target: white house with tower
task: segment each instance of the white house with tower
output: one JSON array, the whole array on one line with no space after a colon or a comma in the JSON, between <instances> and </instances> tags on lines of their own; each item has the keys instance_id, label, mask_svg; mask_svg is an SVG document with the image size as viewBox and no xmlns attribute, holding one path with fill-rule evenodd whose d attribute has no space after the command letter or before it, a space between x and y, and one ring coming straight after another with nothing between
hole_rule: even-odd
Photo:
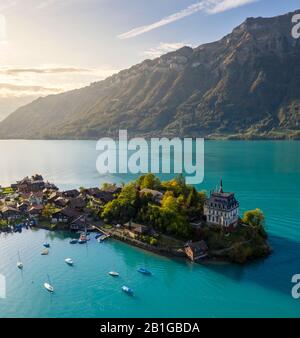
<instances>
[{"instance_id":1,"label":"white house with tower","mask_svg":"<svg viewBox=\"0 0 300 338\"><path fill-rule=\"evenodd\" d=\"M233 192L223 192L223 184L222 179L220 183L220 188L216 191L211 192L210 196L207 200L204 205L204 214L206 218L207 223L211 225L218 225L228 229L234 227L238 224L239 216L239 203L236 199Z\"/></svg>"}]
</instances>

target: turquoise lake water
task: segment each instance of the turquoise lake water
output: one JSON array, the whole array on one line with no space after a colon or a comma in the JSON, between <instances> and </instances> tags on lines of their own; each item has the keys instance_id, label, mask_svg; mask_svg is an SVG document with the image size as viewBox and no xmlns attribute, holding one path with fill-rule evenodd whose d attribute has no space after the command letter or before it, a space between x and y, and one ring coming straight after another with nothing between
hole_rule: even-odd
<instances>
[{"instance_id":1,"label":"turquoise lake water","mask_svg":"<svg viewBox=\"0 0 300 338\"><path fill-rule=\"evenodd\" d=\"M0 299L0 317L149 317L300 317L300 300L294 300L291 296L291 277L300 271L300 142L246 142L212 141L205 144L205 180L197 189L212 190L222 176L225 190L234 191L241 205L241 211L258 207L264 211L267 220L266 225L274 253L268 258L246 266L226 265L198 265L182 260L164 258L112 240L99 244L93 239L86 245L70 245L68 234L29 230L19 234L0 235L0 274L5 275L7 288L6 299ZM95 142L89 141L0 141L1 160L0 165L0 184L4 186L26 175L41 173L47 179L55 183L62 189L83 186L96 186L106 181L121 183L130 180L132 176L111 175L100 177L95 168L96 157ZM51 295L42 288L48 273L55 288L55 293ZM41 256L40 252L45 238L51 243L50 256ZM150 278L135 272L141 266L145 266L154 273ZM134 289L134 297L129 297L120 290L124 284ZM18 249L24 264L24 271L19 271L16 267ZM74 268L64 264L65 257L72 257L75 262ZM120 278L112 278L106 274L111 270L120 272Z\"/></svg>"}]
</instances>

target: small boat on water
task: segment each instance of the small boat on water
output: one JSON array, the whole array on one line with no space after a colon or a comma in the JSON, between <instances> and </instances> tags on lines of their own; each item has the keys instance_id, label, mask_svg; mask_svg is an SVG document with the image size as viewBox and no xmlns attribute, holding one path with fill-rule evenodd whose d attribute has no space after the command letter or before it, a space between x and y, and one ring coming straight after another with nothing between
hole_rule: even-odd
<instances>
[{"instance_id":1,"label":"small boat on water","mask_svg":"<svg viewBox=\"0 0 300 338\"><path fill-rule=\"evenodd\" d=\"M65 261L65 263L71 266L73 266L74 263L72 259L70 258L66 258Z\"/></svg>"},{"instance_id":2,"label":"small boat on water","mask_svg":"<svg viewBox=\"0 0 300 338\"><path fill-rule=\"evenodd\" d=\"M76 239L72 239L68 242L71 244L77 244L78 242L78 240Z\"/></svg>"},{"instance_id":3,"label":"small boat on water","mask_svg":"<svg viewBox=\"0 0 300 338\"><path fill-rule=\"evenodd\" d=\"M50 283L50 279L48 275L48 282L45 282L43 285L46 290L52 293L54 292L54 288Z\"/></svg>"},{"instance_id":4,"label":"small boat on water","mask_svg":"<svg viewBox=\"0 0 300 338\"><path fill-rule=\"evenodd\" d=\"M137 270L137 271L142 274L147 275L151 275L151 272L145 268L142 267Z\"/></svg>"},{"instance_id":5,"label":"small boat on water","mask_svg":"<svg viewBox=\"0 0 300 338\"><path fill-rule=\"evenodd\" d=\"M52 292L54 292L54 287L48 283L46 283L48 282L44 283L44 287L47 291Z\"/></svg>"},{"instance_id":6,"label":"small boat on water","mask_svg":"<svg viewBox=\"0 0 300 338\"><path fill-rule=\"evenodd\" d=\"M102 234L97 234L95 237L96 240L102 236Z\"/></svg>"},{"instance_id":7,"label":"small boat on water","mask_svg":"<svg viewBox=\"0 0 300 338\"><path fill-rule=\"evenodd\" d=\"M104 241L105 240L110 237L110 235L106 235L104 234L100 236L100 238L99 236L97 240L99 243Z\"/></svg>"},{"instance_id":8,"label":"small boat on water","mask_svg":"<svg viewBox=\"0 0 300 338\"><path fill-rule=\"evenodd\" d=\"M79 244L83 244L87 242L88 241L88 237L87 237L86 233L81 233L80 237L78 241Z\"/></svg>"},{"instance_id":9,"label":"small boat on water","mask_svg":"<svg viewBox=\"0 0 300 338\"><path fill-rule=\"evenodd\" d=\"M23 264L20 257L20 253L18 251L18 257L17 266L19 269L23 269Z\"/></svg>"},{"instance_id":10,"label":"small boat on water","mask_svg":"<svg viewBox=\"0 0 300 338\"><path fill-rule=\"evenodd\" d=\"M48 249L44 249L41 253L41 255L48 255L49 254L49 250Z\"/></svg>"},{"instance_id":11,"label":"small boat on water","mask_svg":"<svg viewBox=\"0 0 300 338\"><path fill-rule=\"evenodd\" d=\"M48 242L44 242L43 245L45 248L50 248L50 244Z\"/></svg>"},{"instance_id":12,"label":"small boat on water","mask_svg":"<svg viewBox=\"0 0 300 338\"><path fill-rule=\"evenodd\" d=\"M130 295L133 295L133 290L126 286L122 286L122 291Z\"/></svg>"},{"instance_id":13,"label":"small boat on water","mask_svg":"<svg viewBox=\"0 0 300 338\"><path fill-rule=\"evenodd\" d=\"M117 277L119 276L119 273L114 271L110 271L109 274L110 276Z\"/></svg>"}]
</instances>

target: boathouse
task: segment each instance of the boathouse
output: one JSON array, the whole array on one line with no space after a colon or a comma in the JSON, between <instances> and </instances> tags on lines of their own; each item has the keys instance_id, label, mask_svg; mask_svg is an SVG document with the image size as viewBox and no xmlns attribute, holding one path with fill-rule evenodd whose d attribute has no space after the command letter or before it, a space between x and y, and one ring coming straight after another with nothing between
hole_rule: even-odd
<instances>
[{"instance_id":1,"label":"boathouse","mask_svg":"<svg viewBox=\"0 0 300 338\"><path fill-rule=\"evenodd\" d=\"M187 257L192 261L197 261L206 257L208 248L204 240L197 242L189 242L185 247L185 252Z\"/></svg>"}]
</instances>

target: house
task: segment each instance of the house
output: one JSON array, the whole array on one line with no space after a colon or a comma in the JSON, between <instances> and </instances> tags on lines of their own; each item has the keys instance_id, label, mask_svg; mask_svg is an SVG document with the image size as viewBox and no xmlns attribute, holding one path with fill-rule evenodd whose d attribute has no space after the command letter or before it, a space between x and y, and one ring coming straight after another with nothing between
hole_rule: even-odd
<instances>
[{"instance_id":1,"label":"house","mask_svg":"<svg viewBox=\"0 0 300 338\"><path fill-rule=\"evenodd\" d=\"M79 211L84 210L82 209L86 206L86 202L82 197L78 197L76 198L72 198L69 200L69 204L70 208L75 209Z\"/></svg>"},{"instance_id":2,"label":"house","mask_svg":"<svg viewBox=\"0 0 300 338\"><path fill-rule=\"evenodd\" d=\"M20 216L20 211L17 209L13 207L5 205L1 210L1 214L2 218L7 220L9 221L13 221L17 220Z\"/></svg>"},{"instance_id":3,"label":"house","mask_svg":"<svg viewBox=\"0 0 300 338\"><path fill-rule=\"evenodd\" d=\"M223 192L223 184L221 179L220 187L218 191L211 192L210 196L206 202L205 200L204 207L204 214L206 218L207 223L211 225L218 225L223 227L227 229L231 229L235 227L238 223L239 219L239 203L236 199L234 193L230 192Z\"/></svg>"},{"instance_id":4,"label":"house","mask_svg":"<svg viewBox=\"0 0 300 338\"><path fill-rule=\"evenodd\" d=\"M80 216L81 216L80 213L75 210L68 207L63 208L63 209L52 214L52 223L59 223L57 222L66 223L71 223L72 221Z\"/></svg>"},{"instance_id":5,"label":"house","mask_svg":"<svg viewBox=\"0 0 300 338\"><path fill-rule=\"evenodd\" d=\"M90 196L96 198L98 198L100 195L101 191L100 189L96 187L97 188L91 188L82 190L82 194L85 196Z\"/></svg>"},{"instance_id":6,"label":"house","mask_svg":"<svg viewBox=\"0 0 300 338\"><path fill-rule=\"evenodd\" d=\"M200 259L204 258L207 256L207 252L208 248L204 240L201 241L195 242L189 242L185 247L185 252L188 258L192 261L196 261Z\"/></svg>"},{"instance_id":7,"label":"house","mask_svg":"<svg viewBox=\"0 0 300 338\"><path fill-rule=\"evenodd\" d=\"M24 214L25 213L27 212L30 205L30 203L29 202L25 200L26 201L22 201L24 202L18 204L17 207L20 212Z\"/></svg>"},{"instance_id":8,"label":"house","mask_svg":"<svg viewBox=\"0 0 300 338\"><path fill-rule=\"evenodd\" d=\"M41 215L43 209L43 205L33 205L28 208L28 214L32 217L37 217Z\"/></svg>"},{"instance_id":9,"label":"house","mask_svg":"<svg viewBox=\"0 0 300 338\"><path fill-rule=\"evenodd\" d=\"M163 193L162 193L159 191L145 188L141 190L140 191L140 195L141 197L145 195L149 195L152 196L153 200L158 203L160 203L163 197Z\"/></svg>"},{"instance_id":10,"label":"house","mask_svg":"<svg viewBox=\"0 0 300 338\"><path fill-rule=\"evenodd\" d=\"M39 192L31 192L28 199L29 203L33 205L42 205L43 203L43 192L41 191L37 191Z\"/></svg>"},{"instance_id":11,"label":"house","mask_svg":"<svg viewBox=\"0 0 300 338\"><path fill-rule=\"evenodd\" d=\"M65 207L69 204L69 200L63 197L57 197L59 198L55 199L53 203L55 204L55 206L64 208Z\"/></svg>"},{"instance_id":12,"label":"house","mask_svg":"<svg viewBox=\"0 0 300 338\"><path fill-rule=\"evenodd\" d=\"M128 235L133 238L142 236L143 235L147 235L149 232L149 227L145 225L138 224L131 221L123 225L126 227Z\"/></svg>"},{"instance_id":13,"label":"house","mask_svg":"<svg viewBox=\"0 0 300 338\"><path fill-rule=\"evenodd\" d=\"M62 193L63 197L70 198L75 198L79 196L80 194L80 192L78 190L74 189L66 191L65 191Z\"/></svg>"},{"instance_id":14,"label":"house","mask_svg":"<svg viewBox=\"0 0 300 338\"><path fill-rule=\"evenodd\" d=\"M105 204L115 199L116 198L114 193L107 191L101 190L97 198L98 199L103 203Z\"/></svg>"},{"instance_id":15,"label":"house","mask_svg":"<svg viewBox=\"0 0 300 338\"><path fill-rule=\"evenodd\" d=\"M82 230L86 229L87 225L87 223L86 219L84 215L81 215L72 221L70 225L70 230L74 230L79 231L77 230Z\"/></svg>"},{"instance_id":16,"label":"house","mask_svg":"<svg viewBox=\"0 0 300 338\"><path fill-rule=\"evenodd\" d=\"M117 186L113 184L109 186L104 189L101 189L101 191L103 191L111 193L113 195L119 194L122 190L122 188Z\"/></svg>"},{"instance_id":17,"label":"house","mask_svg":"<svg viewBox=\"0 0 300 338\"><path fill-rule=\"evenodd\" d=\"M52 192L48 198L48 202L51 203L53 203L57 198L62 197L62 195L59 191L56 191Z\"/></svg>"},{"instance_id":18,"label":"house","mask_svg":"<svg viewBox=\"0 0 300 338\"><path fill-rule=\"evenodd\" d=\"M45 185L43 178L41 175L36 174L30 178L28 176L21 180L16 183L17 190L20 192L26 193L33 192L41 191L44 189Z\"/></svg>"}]
</instances>

